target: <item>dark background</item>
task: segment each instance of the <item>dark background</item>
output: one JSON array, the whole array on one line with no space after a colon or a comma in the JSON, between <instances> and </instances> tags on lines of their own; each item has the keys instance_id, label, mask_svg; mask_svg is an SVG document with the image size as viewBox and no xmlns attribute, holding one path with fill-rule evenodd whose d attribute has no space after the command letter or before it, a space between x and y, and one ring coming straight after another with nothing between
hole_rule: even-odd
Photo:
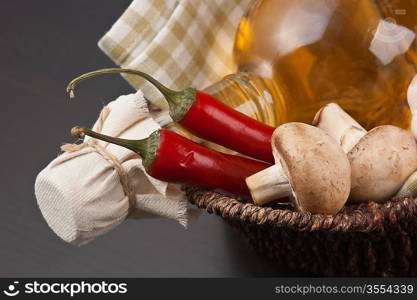
<instances>
[{"instance_id":1,"label":"dark background","mask_svg":"<svg viewBox=\"0 0 417 300\"><path fill-rule=\"evenodd\" d=\"M119 76L106 76L91 80L79 87L77 99L70 103L65 91L66 84L77 75L95 69L114 65L98 48L97 41L112 25L131 1L127 0L88 0L65 1L47 0L8 0L0 3L0 111L1 147L0 186L1 190L0 207L0 277L53 277L57 276L70 277L85 276L108 277L227 277L274 276L296 275L275 266L269 261L257 255L240 238L220 217L204 213L187 232L172 220L150 220L128 221L106 235L81 248L77 248L62 241L49 229L38 208L34 194L34 183L37 173L58 155L60 145L64 142L73 142L68 130L75 125L92 125L103 105L120 95L133 92L132 88Z\"/></svg>"}]
</instances>

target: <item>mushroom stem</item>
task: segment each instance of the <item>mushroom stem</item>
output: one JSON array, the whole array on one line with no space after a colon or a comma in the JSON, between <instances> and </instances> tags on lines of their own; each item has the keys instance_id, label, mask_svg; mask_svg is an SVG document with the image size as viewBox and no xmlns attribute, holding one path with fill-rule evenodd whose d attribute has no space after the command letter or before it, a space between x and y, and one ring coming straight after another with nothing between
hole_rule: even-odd
<instances>
[{"instance_id":1,"label":"mushroom stem","mask_svg":"<svg viewBox=\"0 0 417 300\"><path fill-rule=\"evenodd\" d=\"M349 152L367 132L361 125L348 114L338 105L334 103L329 103L317 112L312 124L317 127L325 131L333 137L341 146L345 153Z\"/></svg>"},{"instance_id":2,"label":"mushroom stem","mask_svg":"<svg viewBox=\"0 0 417 300\"><path fill-rule=\"evenodd\" d=\"M292 189L287 177L284 174L282 167L280 163L277 163L272 166L257 173L245 179L251 193L252 198L255 204L259 205L263 205L273 200L282 198L287 197L292 195Z\"/></svg>"}]
</instances>

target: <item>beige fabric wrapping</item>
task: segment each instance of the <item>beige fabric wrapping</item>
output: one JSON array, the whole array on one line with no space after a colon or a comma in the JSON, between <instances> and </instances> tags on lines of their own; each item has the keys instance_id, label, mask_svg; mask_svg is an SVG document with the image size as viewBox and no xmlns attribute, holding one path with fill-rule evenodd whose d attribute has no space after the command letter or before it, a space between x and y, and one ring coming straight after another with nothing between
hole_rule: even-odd
<instances>
[{"instance_id":1,"label":"beige fabric wrapping","mask_svg":"<svg viewBox=\"0 0 417 300\"><path fill-rule=\"evenodd\" d=\"M129 191L122 185L120 175L111 159L105 157L88 144L83 147L66 146L65 149L75 151L63 153L55 159L38 175L35 185L35 192L40 209L47 223L56 234L65 241L77 245L82 245L109 231L118 225L129 216L137 218L148 217L153 215L167 217L178 221L182 226L187 226L187 201L182 191L175 185L156 180L145 173L142 164L140 157L131 151L122 147L93 139L108 154L119 162L127 176L128 184L132 193L130 204L129 199ZM149 115L145 100L140 90L135 94L121 96L116 100L108 104L107 114L102 113L93 129L110 136L132 139L140 139L145 138L160 127ZM86 136L85 142L92 141ZM129 215L130 210L135 213Z\"/></svg>"},{"instance_id":2,"label":"beige fabric wrapping","mask_svg":"<svg viewBox=\"0 0 417 300\"><path fill-rule=\"evenodd\" d=\"M233 45L237 27L251 0L134 0L123 14L112 27L101 39L98 45L115 63L123 67L137 69L148 73L172 89L183 89L191 86L202 89L219 80L224 76L236 72L233 60ZM148 99L161 108L166 108L167 104L152 86L136 76L123 75L134 88L142 90Z\"/></svg>"}]
</instances>

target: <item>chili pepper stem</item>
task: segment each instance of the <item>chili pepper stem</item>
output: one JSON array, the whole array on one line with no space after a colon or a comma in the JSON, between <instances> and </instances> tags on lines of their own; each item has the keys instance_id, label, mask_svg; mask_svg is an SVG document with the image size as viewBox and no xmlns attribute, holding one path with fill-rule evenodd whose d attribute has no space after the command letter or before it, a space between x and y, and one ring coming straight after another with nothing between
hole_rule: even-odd
<instances>
[{"instance_id":1,"label":"chili pepper stem","mask_svg":"<svg viewBox=\"0 0 417 300\"><path fill-rule=\"evenodd\" d=\"M79 138L83 138L85 135L83 127L80 126L76 126L71 129L71 135L74 137Z\"/></svg>"},{"instance_id":2,"label":"chili pepper stem","mask_svg":"<svg viewBox=\"0 0 417 300\"><path fill-rule=\"evenodd\" d=\"M99 75L107 74L120 73L124 73L136 75L141 77L145 79L154 85L165 97L169 97L170 94L174 94L177 92L168 88L155 79L151 76L143 72L131 69L113 68L105 68L107 69L102 69L86 73L74 79L69 83L67 87L67 91L70 95L71 99L75 97L74 91L76 86L82 81Z\"/></svg>"},{"instance_id":3,"label":"chili pepper stem","mask_svg":"<svg viewBox=\"0 0 417 300\"><path fill-rule=\"evenodd\" d=\"M165 97L170 107L170 114L173 120L177 121L181 120L188 111L192 104L195 100L195 89L191 88L186 89L182 91L175 91L168 88L161 83L150 75L140 71L131 69L115 68L107 68L86 73L72 80L67 86L66 90L69 95L71 99L75 98L75 89L78 84L82 81L99 75L108 74L121 73L125 73L142 77L156 87L161 94Z\"/></svg>"},{"instance_id":4,"label":"chili pepper stem","mask_svg":"<svg viewBox=\"0 0 417 300\"><path fill-rule=\"evenodd\" d=\"M76 126L71 129L71 134L75 137L81 138L87 135L91 137L122 146L127 148L135 152L136 152L142 156L144 156L146 149L146 145L147 139L139 140L129 140L112 137L95 132L85 127L80 126Z\"/></svg>"},{"instance_id":5,"label":"chili pepper stem","mask_svg":"<svg viewBox=\"0 0 417 300\"><path fill-rule=\"evenodd\" d=\"M91 137L121 146L129 149L138 154L142 157L144 167L147 169L152 163L155 157L159 142L159 132L158 130L154 132L147 138L140 140L130 140L112 137L95 132L85 127L80 126L76 126L71 129L71 133L73 137L81 138L87 135Z\"/></svg>"}]
</instances>

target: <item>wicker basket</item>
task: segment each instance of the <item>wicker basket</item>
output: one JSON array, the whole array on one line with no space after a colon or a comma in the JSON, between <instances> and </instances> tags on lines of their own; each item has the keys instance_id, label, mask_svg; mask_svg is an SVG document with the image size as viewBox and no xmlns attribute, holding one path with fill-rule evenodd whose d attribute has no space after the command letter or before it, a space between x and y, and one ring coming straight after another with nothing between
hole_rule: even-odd
<instances>
[{"instance_id":1,"label":"wicker basket","mask_svg":"<svg viewBox=\"0 0 417 300\"><path fill-rule=\"evenodd\" d=\"M216 193L201 190L194 188L186 188L189 201L198 207L221 216L240 232L248 243L252 245L258 252L275 260L280 264L296 270L324 276L417 276L417 199L393 199L388 202L380 204L374 202L347 206L336 215L315 215L304 212L294 212L290 206L278 205L271 207L261 207Z\"/></svg>"}]
</instances>

